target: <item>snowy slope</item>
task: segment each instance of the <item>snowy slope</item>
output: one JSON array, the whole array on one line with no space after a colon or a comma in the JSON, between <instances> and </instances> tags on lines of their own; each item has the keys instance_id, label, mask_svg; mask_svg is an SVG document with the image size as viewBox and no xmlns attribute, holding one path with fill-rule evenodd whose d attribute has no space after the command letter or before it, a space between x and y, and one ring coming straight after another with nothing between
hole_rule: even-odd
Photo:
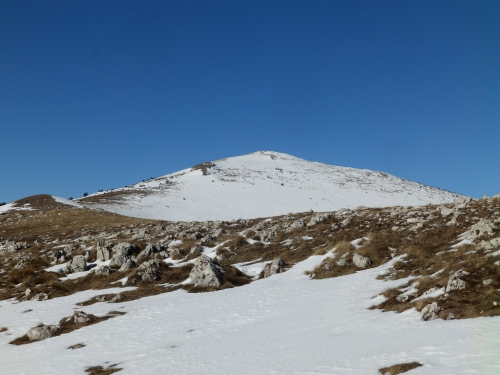
<instances>
[{"instance_id":1,"label":"snowy slope","mask_svg":"<svg viewBox=\"0 0 500 375\"><path fill-rule=\"evenodd\" d=\"M205 170L192 168L120 189L95 194L79 201L87 206L136 217L169 220L228 220L240 218L250 218L282 215L291 212L302 212L312 209L316 211L330 211L342 208L354 208L358 206L379 207L399 205L424 205L430 203L453 202L459 195L406 180L381 172L334 166L308 161L283 153L263 151L241 156L218 160Z\"/></svg>"},{"instance_id":2,"label":"snowy slope","mask_svg":"<svg viewBox=\"0 0 500 375\"><path fill-rule=\"evenodd\" d=\"M14 304L8 301L0 301L1 324L10 329L0 334L0 362L2 375L38 374L51 375L83 374L86 368L93 366L106 367L113 364L122 369L118 374L232 374L251 375L274 374L351 374L376 375L379 368L399 363L417 361L424 365L410 372L415 375L499 374L500 317L449 321L439 320L424 322L415 310L399 314L366 309L372 304L381 302L380 297L372 298L390 285L395 287L405 280L383 281L375 279L388 265L333 279L311 280L302 273L318 265L325 256L313 256L284 273L241 287L210 293L189 294L179 291L118 304L100 303L78 309L101 316L111 310L124 310L127 314L56 337L22 346L9 345L8 341L23 334L38 323L54 323L72 314L75 304L103 291L86 291L67 297L40 302L30 301ZM72 351L68 347L79 343L87 346Z\"/></svg>"}]
</instances>

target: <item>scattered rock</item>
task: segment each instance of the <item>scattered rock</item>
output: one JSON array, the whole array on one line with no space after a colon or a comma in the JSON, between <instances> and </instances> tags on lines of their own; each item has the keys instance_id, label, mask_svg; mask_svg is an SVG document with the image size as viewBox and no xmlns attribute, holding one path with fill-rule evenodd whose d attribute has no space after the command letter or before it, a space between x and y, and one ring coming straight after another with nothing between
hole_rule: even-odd
<instances>
[{"instance_id":1,"label":"scattered rock","mask_svg":"<svg viewBox=\"0 0 500 375\"><path fill-rule=\"evenodd\" d=\"M454 210L450 208L443 208L440 213L442 217L446 217L454 213Z\"/></svg>"},{"instance_id":2,"label":"scattered rock","mask_svg":"<svg viewBox=\"0 0 500 375\"><path fill-rule=\"evenodd\" d=\"M471 227L467 233L467 238L471 240L475 240L478 237L482 235L492 236L494 233L494 229L496 229L495 223L491 220L482 218L477 223L472 226Z\"/></svg>"},{"instance_id":3,"label":"scattered rock","mask_svg":"<svg viewBox=\"0 0 500 375\"><path fill-rule=\"evenodd\" d=\"M195 260L193 269L191 270L190 277L195 286L200 287L205 287L220 288L222 281L222 277L223 271L218 262L208 257L209 256L202 255Z\"/></svg>"},{"instance_id":4,"label":"scattered rock","mask_svg":"<svg viewBox=\"0 0 500 375\"><path fill-rule=\"evenodd\" d=\"M97 261L106 261L110 260L111 252L112 252L113 244L107 242L103 240L102 240L97 243L97 258L96 256Z\"/></svg>"},{"instance_id":5,"label":"scattered rock","mask_svg":"<svg viewBox=\"0 0 500 375\"><path fill-rule=\"evenodd\" d=\"M438 318L438 315L437 315L440 310L439 306L438 306L437 302L433 302L433 303L427 305L421 310L422 320L428 321L430 320L434 320Z\"/></svg>"},{"instance_id":6,"label":"scattered rock","mask_svg":"<svg viewBox=\"0 0 500 375\"><path fill-rule=\"evenodd\" d=\"M82 311L74 311L73 318L74 323L85 323L89 322L92 318L92 315L90 315Z\"/></svg>"},{"instance_id":7,"label":"scattered rock","mask_svg":"<svg viewBox=\"0 0 500 375\"><path fill-rule=\"evenodd\" d=\"M264 268L263 271L262 278L266 278L278 273L281 273L285 264L282 260L281 258L275 258L272 262L267 264Z\"/></svg>"},{"instance_id":8,"label":"scattered rock","mask_svg":"<svg viewBox=\"0 0 500 375\"><path fill-rule=\"evenodd\" d=\"M346 266L347 266L347 262L345 258L341 258L340 260L336 261L336 265L339 266L343 267Z\"/></svg>"},{"instance_id":9,"label":"scattered rock","mask_svg":"<svg viewBox=\"0 0 500 375\"><path fill-rule=\"evenodd\" d=\"M67 274L77 272L83 272L88 270L88 268L87 264L83 255L75 255L72 260L68 262L63 272Z\"/></svg>"},{"instance_id":10,"label":"scattered rock","mask_svg":"<svg viewBox=\"0 0 500 375\"><path fill-rule=\"evenodd\" d=\"M30 341L39 341L44 340L50 337L60 328L59 325L42 325L33 328L28 331L27 336Z\"/></svg>"},{"instance_id":11,"label":"scattered rock","mask_svg":"<svg viewBox=\"0 0 500 375\"><path fill-rule=\"evenodd\" d=\"M112 267L121 267L130 257L136 250L137 248L129 243L123 242L114 246L113 256L110 261L109 266Z\"/></svg>"},{"instance_id":12,"label":"scattered rock","mask_svg":"<svg viewBox=\"0 0 500 375\"><path fill-rule=\"evenodd\" d=\"M152 268L148 268L144 271L140 273L138 274L140 274L143 281L152 281L159 280L161 277L161 273L157 268L151 267Z\"/></svg>"},{"instance_id":13,"label":"scattered rock","mask_svg":"<svg viewBox=\"0 0 500 375\"><path fill-rule=\"evenodd\" d=\"M119 270L119 272L121 272L129 270L135 267L136 265L136 263L131 259L127 259L121 266Z\"/></svg>"},{"instance_id":14,"label":"scattered rock","mask_svg":"<svg viewBox=\"0 0 500 375\"><path fill-rule=\"evenodd\" d=\"M114 272L116 271L114 270L108 266L103 266L101 267L96 269L92 271L94 275L103 276L108 276Z\"/></svg>"},{"instance_id":15,"label":"scattered rock","mask_svg":"<svg viewBox=\"0 0 500 375\"><path fill-rule=\"evenodd\" d=\"M449 278L445 292L447 293L451 291L458 290L465 288L466 282L459 278L464 276L469 275L469 272L461 270L458 270Z\"/></svg>"},{"instance_id":16,"label":"scattered rock","mask_svg":"<svg viewBox=\"0 0 500 375\"><path fill-rule=\"evenodd\" d=\"M353 256L352 260L356 267L361 268L366 268L366 267L371 265L372 263L372 261L367 257L365 257L355 253Z\"/></svg>"}]
</instances>

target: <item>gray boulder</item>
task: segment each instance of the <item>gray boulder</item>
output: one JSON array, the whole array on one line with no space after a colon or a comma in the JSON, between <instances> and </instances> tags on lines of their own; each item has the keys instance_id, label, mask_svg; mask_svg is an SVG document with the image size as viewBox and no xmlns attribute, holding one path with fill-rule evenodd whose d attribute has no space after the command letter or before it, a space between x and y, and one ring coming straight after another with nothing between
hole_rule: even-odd
<instances>
[{"instance_id":1,"label":"gray boulder","mask_svg":"<svg viewBox=\"0 0 500 375\"><path fill-rule=\"evenodd\" d=\"M467 239L474 240L478 237L482 235L485 235L492 236L496 227L495 223L491 220L482 218L477 223L472 226L471 227L467 233Z\"/></svg>"},{"instance_id":2,"label":"gray boulder","mask_svg":"<svg viewBox=\"0 0 500 375\"><path fill-rule=\"evenodd\" d=\"M44 340L50 337L60 328L59 325L42 325L33 328L28 331L27 336L30 341L39 341Z\"/></svg>"},{"instance_id":3,"label":"gray boulder","mask_svg":"<svg viewBox=\"0 0 500 375\"><path fill-rule=\"evenodd\" d=\"M223 271L218 262L208 257L209 256L202 255L195 260L193 269L191 270L190 277L195 286L200 287L205 287L220 288L222 281L222 277Z\"/></svg>"},{"instance_id":4,"label":"gray boulder","mask_svg":"<svg viewBox=\"0 0 500 375\"><path fill-rule=\"evenodd\" d=\"M144 250L137 256L138 261L139 260L152 256L153 254L158 252L158 251L157 247L153 244L148 244Z\"/></svg>"},{"instance_id":5,"label":"gray boulder","mask_svg":"<svg viewBox=\"0 0 500 375\"><path fill-rule=\"evenodd\" d=\"M343 267L346 266L347 266L347 262L345 258L341 258L340 260L336 261L336 265L339 266Z\"/></svg>"},{"instance_id":6,"label":"gray boulder","mask_svg":"<svg viewBox=\"0 0 500 375\"><path fill-rule=\"evenodd\" d=\"M87 271L89 269L85 260L85 259L84 255L75 255L72 260L68 262L64 270L64 273L68 273L81 272Z\"/></svg>"},{"instance_id":7,"label":"gray boulder","mask_svg":"<svg viewBox=\"0 0 500 375\"><path fill-rule=\"evenodd\" d=\"M365 257L355 253L353 256L352 260L356 267L361 268L366 268L366 267L371 265L372 263L372 261L367 257Z\"/></svg>"},{"instance_id":8,"label":"gray boulder","mask_svg":"<svg viewBox=\"0 0 500 375\"><path fill-rule=\"evenodd\" d=\"M272 262L267 264L264 268L262 278L266 278L276 274L282 272L285 264L282 260L281 258L275 258Z\"/></svg>"},{"instance_id":9,"label":"gray boulder","mask_svg":"<svg viewBox=\"0 0 500 375\"><path fill-rule=\"evenodd\" d=\"M152 281L159 280L161 277L161 272L157 269L153 267L149 268L148 268L144 271L140 273L141 277L143 281Z\"/></svg>"},{"instance_id":10,"label":"gray boulder","mask_svg":"<svg viewBox=\"0 0 500 375\"><path fill-rule=\"evenodd\" d=\"M421 310L422 320L426 320L425 321L438 319L438 315L437 315L440 310L439 306L438 306L437 302L433 302L433 303L427 305Z\"/></svg>"},{"instance_id":11,"label":"gray boulder","mask_svg":"<svg viewBox=\"0 0 500 375\"><path fill-rule=\"evenodd\" d=\"M73 318L74 323L85 323L89 322L92 318L92 315L90 315L82 311L74 311Z\"/></svg>"},{"instance_id":12,"label":"gray boulder","mask_svg":"<svg viewBox=\"0 0 500 375\"><path fill-rule=\"evenodd\" d=\"M119 272L121 272L129 270L135 267L136 265L136 264L133 260L129 258L122 264L119 270Z\"/></svg>"},{"instance_id":13,"label":"gray boulder","mask_svg":"<svg viewBox=\"0 0 500 375\"><path fill-rule=\"evenodd\" d=\"M305 220L299 219L292 223L290 227L295 229L298 228L306 226L305 222L303 221Z\"/></svg>"},{"instance_id":14,"label":"gray boulder","mask_svg":"<svg viewBox=\"0 0 500 375\"><path fill-rule=\"evenodd\" d=\"M94 275L103 276L108 276L114 272L116 271L114 270L108 266L103 266L101 267L96 269L92 271Z\"/></svg>"},{"instance_id":15,"label":"gray boulder","mask_svg":"<svg viewBox=\"0 0 500 375\"><path fill-rule=\"evenodd\" d=\"M470 274L469 273L469 272L461 270L457 270L449 279L446 288L446 293L451 292L449 291L459 290L465 288L466 284L461 278L462 277Z\"/></svg>"},{"instance_id":16,"label":"gray boulder","mask_svg":"<svg viewBox=\"0 0 500 375\"><path fill-rule=\"evenodd\" d=\"M109 266L112 267L121 267L131 256L136 250L136 247L127 242L123 242L115 245L114 249L113 256L110 261Z\"/></svg>"},{"instance_id":17,"label":"gray boulder","mask_svg":"<svg viewBox=\"0 0 500 375\"><path fill-rule=\"evenodd\" d=\"M144 270L148 268L155 267L159 267L160 265L160 261L155 258L144 262L137 268L140 270Z\"/></svg>"},{"instance_id":18,"label":"gray boulder","mask_svg":"<svg viewBox=\"0 0 500 375\"><path fill-rule=\"evenodd\" d=\"M110 260L113 244L107 243L103 240L102 240L98 242L97 247L97 255L96 257L97 261L106 261Z\"/></svg>"},{"instance_id":19,"label":"gray boulder","mask_svg":"<svg viewBox=\"0 0 500 375\"><path fill-rule=\"evenodd\" d=\"M445 208L447 207L443 208L442 209L440 213L442 217L446 217L454 213L454 210L450 208Z\"/></svg>"}]
</instances>

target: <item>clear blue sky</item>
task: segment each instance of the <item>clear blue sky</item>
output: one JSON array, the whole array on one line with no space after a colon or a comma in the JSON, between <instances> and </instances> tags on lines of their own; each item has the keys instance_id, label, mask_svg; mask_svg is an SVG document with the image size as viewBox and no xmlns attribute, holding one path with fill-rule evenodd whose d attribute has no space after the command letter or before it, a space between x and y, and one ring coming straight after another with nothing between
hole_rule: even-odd
<instances>
[{"instance_id":1,"label":"clear blue sky","mask_svg":"<svg viewBox=\"0 0 500 375\"><path fill-rule=\"evenodd\" d=\"M76 197L102 189L115 188L180 170L204 161L264 150L273 150L324 163L383 171L408 179L476 197L500 193L500 1L334 1L232 1L99 1L0 1L0 203L40 193Z\"/></svg>"}]
</instances>

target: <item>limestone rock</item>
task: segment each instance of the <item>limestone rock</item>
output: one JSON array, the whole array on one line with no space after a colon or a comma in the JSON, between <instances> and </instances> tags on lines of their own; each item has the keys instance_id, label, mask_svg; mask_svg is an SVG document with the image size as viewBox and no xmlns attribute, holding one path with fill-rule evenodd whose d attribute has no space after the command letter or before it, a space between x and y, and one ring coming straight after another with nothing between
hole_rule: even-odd
<instances>
[{"instance_id":1,"label":"limestone rock","mask_svg":"<svg viewBox=\"0 0 500 375\"><path fill-rule=\"evenodd\" d=\"M298 228L306 226L305 222L301 219L299 219L292 223L290 227L295 229Z\"/></svg>"},{"instance_id":2,"label":"limestone rock","mask_svg":"<svg viewBox=\"0 0 500 375\"><path fill-rule=\"evenodd\" d=\"M440 310L439 306L438 306L437 302L433 302L433 303L427 305L421 310L422 320L428 321L429 320L434 320L438 318L438 315L437 315Z\"/></svg>"},{"instance_id":3,"label":"limestone rock","mask_svg":"<svg viewBox=\"0 0 500 375\"><path fill-rule=\"evenodd\" d=\"M153 267L149 268L148 268L144 271L140 273L141 277L143 281L153 281L158 280L161 278L161 274L159 270Z\"/></svg>"},{"instance_id":4,"label":"limestone rock","mask_svg":"<svg viewBox=\"0 0 500 375\"><path fill-rule=\"evenodd\" d=\"M366 268L366 267L371 265L372 263L372 262L368 257L364 257L360 255L355 253L352 259L354 264L359 268Z\"/></svg>"},{"instance_id":5,"label":"limestone rock","mask_svg":"<svg viewBox=\"0 0 500 375\"><path fill-rule=\"evenodd\" d=\"M342 266L347 266L347 262L345 258L342 258L338 261L336 261L336 265L339 266L344 267Z\"/></svg>"},{"instance_id":6,"label":"limestone rock","mask_svg":"<svg viewBox=\"0 0 500 375\"><path fill-rule=\"evenodd\" d=\"M74 311L73 318L74 323L85 323L89 322L92 318L92 315L90 315L82 311Z\"/></svg>"},{"instance_id":7,"label":"limestone rock","mask_svg":"<svg viewBox=\"0 0 500 375\"><path fill-rule=\"evenodd\" d=\"M477 223L472 226L471 227L467 233L467 238L471 240L473 240L482 235L486 235L491 236L494 234L494 229L496 229L495 223L491 220L482 218Z\"/></svg>"},{"instance_id":8,"label":"limestone rock","mask_svg":"<svg viewBox=\"0 0 500 375\"><path fill-rule=\"evenodd\" d=\"M85 257L82 255L75 255L72 260L68 262L64 270L64 273L68 273L81 272L87 271L89 269L85 260Z\"/></svg>"},{"instance_id":9,"label":"limestone rock","mask_svg":"<svg viewBox=\"0 0 500 375\"><path fill-rule=\"evenodd\" d=\"M121 267L130 257L136 250L137 248L129 243L123 242L115 245L114 249L113 256L110 261L109 266L112 267Z\"/></svg>"},{"instance_id":10,"label":"limestone rock","mask_svg":"<svg viewBox=\"0 0 500 375\"><path fill-rule=\"evenodd\" d=\"M190 277L195 286L201 287L205 287L220 288L222 281L222 277L223 271L218 262L208 257L208 256L203 255L195 260L193 269L191 270Z\"/></svg>"},{"instance_id":11,"label":"limestone rock","mask_svg":"<svg viewBox=\"0 0 500 375\"><path fill-rule=\"evenodd\" d=\"M281 258L276 258L270 263L269 263L265 266L263 270L263 274L262 278L266 278L275 274L280 273L281 273L285 264L282 260Z\"/></svg>"},{"instance_id":12,"label":"limestone rock","mask_svg":"<svg viewBox=\"0 0 500 375\"><path fill-rule=\"evenodd\" d=\"M443 208L440 213L442 217L446 217L454 213L454 210L450 208Z\"/></svg>"},{"instance_id":13,"label":"limestone rock","mask_svg":"<svg viewBox=\"0 0 500 375\"><path fill-rule=\"evenodd\" d=\"M451 292L449 291L459 290L465 288L466 282L459 278L464 276L469 275L469 272L461 270L459 270L454 273L449 279L446 288L446 293Z\"/></svg>"},{"instance_id":14,"label":"limestone rock","mask_svg":"<svg viewBox=\"0 0 500 375\"><path fill-rule=\"evenodd\" d=\"M39 341L44 340L50 337L59 329L59 325L43 325L32 328L28 331L27 335L29 340L32 341Z\"/></svg>"},{"instance_id":15,"label":"limestone rock","mask_svg":"<svg viewBox=\"0 0 500 375\"><path fill-rule=\"evenodd\" d=\"M158 251L157 247L153 244L147 244L145 248L137 257L138 260L152 256L153 254L158 252Z\"/></svg>"},{"instance_id":16,"label":"limestone rock","mask_svg":"<svg viewBox=\"0 0 500 375\"><path fill-rule=\"evenodd\" d=\"M131 259L127 259L121 266L119 270L119 272L121 272L129 270L135 267L136 265L136 263Z\"/></svg>"},{"instance_id":17,"label":"limestone rock","mask_svg":"<svg viewBox=\"0 0 500 375\"><path fill-rule=\"evenodd\" d=\"M114 272L116 271L114 270L108 266L103 266L99 268L92 271L94 275L103 276L108 276Z\"/></svg>"},{"instance_id":18,"label":"limestone rock","mask_svg":"<svg viewBox=\"0 0 500 375\"><path fill-rule=\"evenodd\" d=\"M110 260L113 244L107 243L103 240L102 240L97 243L97 258L96 256L97 261L106 261Z\"/></svg>"}]
</instances>

